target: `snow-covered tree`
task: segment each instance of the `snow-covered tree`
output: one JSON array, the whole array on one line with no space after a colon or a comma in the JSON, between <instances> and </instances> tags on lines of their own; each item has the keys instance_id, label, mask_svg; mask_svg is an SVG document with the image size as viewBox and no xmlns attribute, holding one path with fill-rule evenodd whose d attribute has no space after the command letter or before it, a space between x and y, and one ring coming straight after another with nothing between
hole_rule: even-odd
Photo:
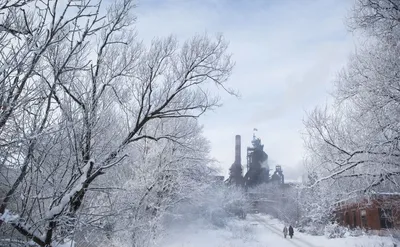
<instances>
[{"instance_id":1,"label":"snow-covered tree","mask_svg":"<svg viewBox=\"0 0 400 247\"><path fill-rule=\"evenodd\" d=\"M213 39L205 35L199 35L181 44L173 37L154 39L149 47L144 46L133 33L133 0L124 0L111 2L93 1L24 1L0 1L0 34L1 70L0 77L1 93L0 130L2 190L5 196L0 199L0 227L9 229L11 235L6 236L9 240L30 240L40 246L55 246L56 242L75 237L75 228L92 222L82 222L87 211L83 210L88 194L102 193L109 189L97 187L97 183L109 172L128 161L135 163L140 156L140 149L136 146L145 142L168 141L168 149L183 142L185 131L180 131L177 119L196 119L206 111L219 105L219 96L211 92L212 84L233 93L224 86L232 69L232 63L227 52L227 44L220 35ZM153 197L155 208L159 207L159 201L173 199L173 195L179 187L172 186L177 179L174 171L157 171L157 179L173 187L164 188L161 184L157 188L160 192L167 190L168 197ZM142 182L135 176L137 185ZM165 125L176 127L166 129ZM91 200L97 197L90 195Z\"/></svg>"},{"instance_id":2,"label":"snow-covered tree","mask_svg":"<svg viewBox=\"0 0 400 247\"><path fill-rule=\"evenodd\" d=\"M352 31L364 31L368 35L379 39L380 40L391 41L398 40L400 37L399 27L398 26L400 14L400 5L398 1L388 0L355 0L353 6L353 7L349 14L348 25Z\"/></svg>"},{"instance_id":3,"label":"snow-covered tree","mask_svg":"<svg viewBox=\"0 0 400 247\"><path fill-rule=\"evenodd\" d=\"M307 131L306 144L314 163L319 165L317 182L333 179L333 180L341 180L337 186L344 195L357 194L372 191L391 191L400 189L398 185L400 175L399 162L400 153L399 146L399 125L400 115L398 111L400 94L398 70L400 72L399 59L400 51L398 47L399 35L398 18L394 18L400 13L396 2L384 0L373 1L360 0L355 3L350 22L354 29L364 31L371 37L356 53L352 55L347 66L341 72L336 80L334 95L335 103L332 107L318 108L311 112L305 123Z\"/></svg>"},{"instance_id":4,"label":"snow-covered tree","mask_svg":"<svg viewBox=\"0 0 400 247\"><path fill-rule=\"evenodd\" d=\"M182 203L191 203L209 186L211 176L214 172L211 166L211 160L207 158L209 149L208 143L201 135L201 130L196 120L180 118L169 122L161 121L155 125L149 124L146 132L153 130L168 133L176 132L181 137L173 141L164 139L155 143L144 140L138 142L129 149L132 154L123 161L120 165L104 175L104 179L94 183L94 187L104 188L102 194L89 192L89 203L83 206L83 210L87 216L87 221L93 221L91 236L95 234L96 246L106 246L117 243L119 239L129 239L124 245L129 246L147 246L163 232L164 222L172 219L180 213L176 206ZM99 215L99 208L103 213ZM117 246L124 246L120 242Z\"/></svg>"},{"instance_id":5,"label":"snow-covered tree","mask_svg":"<svg viewBox=\"0 0 400 247\"><path fill-rule=\"evenodd\" d=\"M310 221L322 226L333 219L332 212L335 208L335 202L348 200L375 194L375 192L391 192L400 190L400 151L399 147L400 131L399 125L400 117L399 109L400 97L399 76L400 52L398 44L400 40L399 18L400 10L397 1L381 0L356 0L349 18L349 25L363 43L362 47L357 49L351 56L346 66L340 71L335 82L333 95L334 101L333 105L317 108L310 112L305 122L306 131L305 138L305 145L308 151L308 164L307 171L311 175L306 188L302 191L304 200L301 204L304 211L303 225L308 225Z\"/></svg>"}]
</instances>

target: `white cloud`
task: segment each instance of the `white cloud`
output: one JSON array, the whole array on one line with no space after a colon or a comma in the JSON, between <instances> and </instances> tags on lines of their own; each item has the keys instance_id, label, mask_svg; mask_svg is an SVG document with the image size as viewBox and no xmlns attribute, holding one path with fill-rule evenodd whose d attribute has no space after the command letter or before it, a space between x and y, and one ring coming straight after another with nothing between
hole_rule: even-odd
<instances>
[{"instance_id":1,"label":"white cloud","mask_svg":"<svg viewBox=\"0 0 400 247\"><path fill-rule=\"evenodd\" d=\"M341 0L272 0L268 1L256 0L252 1L238 0L234 1L222 0L192 0L188 1L178 0L143 0L138 3L137 13L138 17L137 28L140 37L147 42L156 36L176 35L180 39L186 39L195 34L206 31L210 33L222 32L230 44L230 50L237 65L229 82L230 86L240 90L242 98L239 100L228 95L223 96L224 105L215 112L208 113L201 121L205 126L205 135L210 139L212 146L212 155L220 161L223 166L225 175L234 158L234 139L236 134L242 134L242 161L245 165L246 146L250 145L253 127L260 129L257 134L265 145L265 149L269 156L286 170L290 179L295 179L304 152L300 135L304 110L308 110L315 105L326 101L335 74L346 61L348 55L352 48L352 38L347 32L343 20L351 1Z\"/></svg>"}]
</instances>

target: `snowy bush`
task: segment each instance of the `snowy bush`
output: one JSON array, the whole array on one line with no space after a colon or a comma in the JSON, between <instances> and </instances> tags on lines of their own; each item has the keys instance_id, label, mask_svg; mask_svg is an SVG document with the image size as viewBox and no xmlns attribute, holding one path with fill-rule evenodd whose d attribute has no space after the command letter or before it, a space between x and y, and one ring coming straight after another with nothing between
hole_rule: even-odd
<instances>
[{"instance_id":1,"label":"snowy bush","mask_svg":"<svg viewBox=\"0 0 400 247\"><path fill-rule=\"evenodd\" d=\"M343 238L345 235L347 231L347 228L341 226L336 223L334 223L332 224L326 225L324 229L324 235L328 238Z\"/></svg>"},{"instance_id":2,"label":"snowy bush","mask_svg":"<svg viewBox=\"0 0 400 247\"><path fill-rule=\"evenodd\" d=\"M247 209L249 208L249 204L245 194L241 188L233 187L226 186L225 184L217 184L211 185L205 189L203 194L199 194L192 205L191 211L216 226L221 227L225 227L227 222L228 218L237 218L241 219L245 218Z\"/></svg>"},{"instance_id":3,"label":"snowy bush","mask_svg":"<svg viewBox=\"0 0 400 247\"><path fill-rule=\"evenodd\" d=\"M325 234L325 226L321 224L309 224L311 225L302 226L298 227L298 231L304 233L304 232L309 234L312 235L317 236L321 236Z\"/></svg>"},{"instance_id":4,"label":"snowy bush","mask_svg":"<svg viewBox=\"0 0 400 247\"><path fill-rule=\"evenodd\" d=\"M241 224L237 221L231 221L229 225L227 226L229 230L232 234L232 237L235 239L241 239L246 241L250 241L254 239L254 230L253 226L246 224Z\"/></svg>"},{"instance_id":5,"label":"snowy bush","mask_svg":"<svg viewBox=\"0 0 400 247\"><path fill-rule=\"evenodd\" d=\"M236 216L240 218L241 219L245 219L246 217L246 211L247 201L245 200L241 200L240 198L232 201L228 201L226 205L224 205L224 210L228 215L232 216Z\"/></svg>"},{"instance_id":6,"label":"snowy bush","mask_svg":"<svg viewBox=\"0 0 400 247\"><path fill-rule=\"evenodd\" d=\"M349 235L354 237L358 237L364 235L364 233L363 229L359 228L354 228L356 229L351 229L353 230L349 231Z\"/></svg>"},{"instance_id":7,"label":"snowy bush","mask_svg":"<svg viewBox=\"0 0 400 247\"><path fill-rule=\"evenodd\" d=\"M227 222L228 215L225 210L221 209L217 209L211 212L211 217L210 219L212 224L218 227L225 227Z\"/></svg>"}]
</instances>

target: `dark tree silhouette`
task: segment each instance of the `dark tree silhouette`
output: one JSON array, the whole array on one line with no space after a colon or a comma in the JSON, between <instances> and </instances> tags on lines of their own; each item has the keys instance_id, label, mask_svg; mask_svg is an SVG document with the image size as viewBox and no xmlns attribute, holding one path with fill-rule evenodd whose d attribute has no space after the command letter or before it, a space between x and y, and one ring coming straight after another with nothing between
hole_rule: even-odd
<instances>
[{"instance_id":1,"label":"dark tree silhouette","mask_svg":"<svg viewBox=\"0 0 400 247\"><path fill-rule=\"evenodd\" d=\"M230 171L229 173L228 184L231 185L235 184L233 185L241 186L244 184L243 175L243 169L241 165L236 163L233 163L229 170Z\"/></svg>"}]
</instances>

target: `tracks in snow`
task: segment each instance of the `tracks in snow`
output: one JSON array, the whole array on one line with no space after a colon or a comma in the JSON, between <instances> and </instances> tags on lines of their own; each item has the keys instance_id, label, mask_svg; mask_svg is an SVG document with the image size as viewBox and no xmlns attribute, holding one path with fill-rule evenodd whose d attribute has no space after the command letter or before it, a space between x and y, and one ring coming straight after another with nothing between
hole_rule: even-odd
<instances>
[{"instance_id":1,"label":"tracks in snow","mask_svg":"<svg viewBox=\"0 0 400 247\"><path fill-rule=\"evenodd\" d=\"M271 225L272 224L267 223L267 221L261 217L257 215L252 214L251 216L254 217L255 220L260 223L272 232L280 236L284 239L283 234L283 232L275 226ZM290 244L295 246L298 247L318 247L298 237L291 239L290 240L289 235L286 239Z\"/></svg>"}]
</instances>

